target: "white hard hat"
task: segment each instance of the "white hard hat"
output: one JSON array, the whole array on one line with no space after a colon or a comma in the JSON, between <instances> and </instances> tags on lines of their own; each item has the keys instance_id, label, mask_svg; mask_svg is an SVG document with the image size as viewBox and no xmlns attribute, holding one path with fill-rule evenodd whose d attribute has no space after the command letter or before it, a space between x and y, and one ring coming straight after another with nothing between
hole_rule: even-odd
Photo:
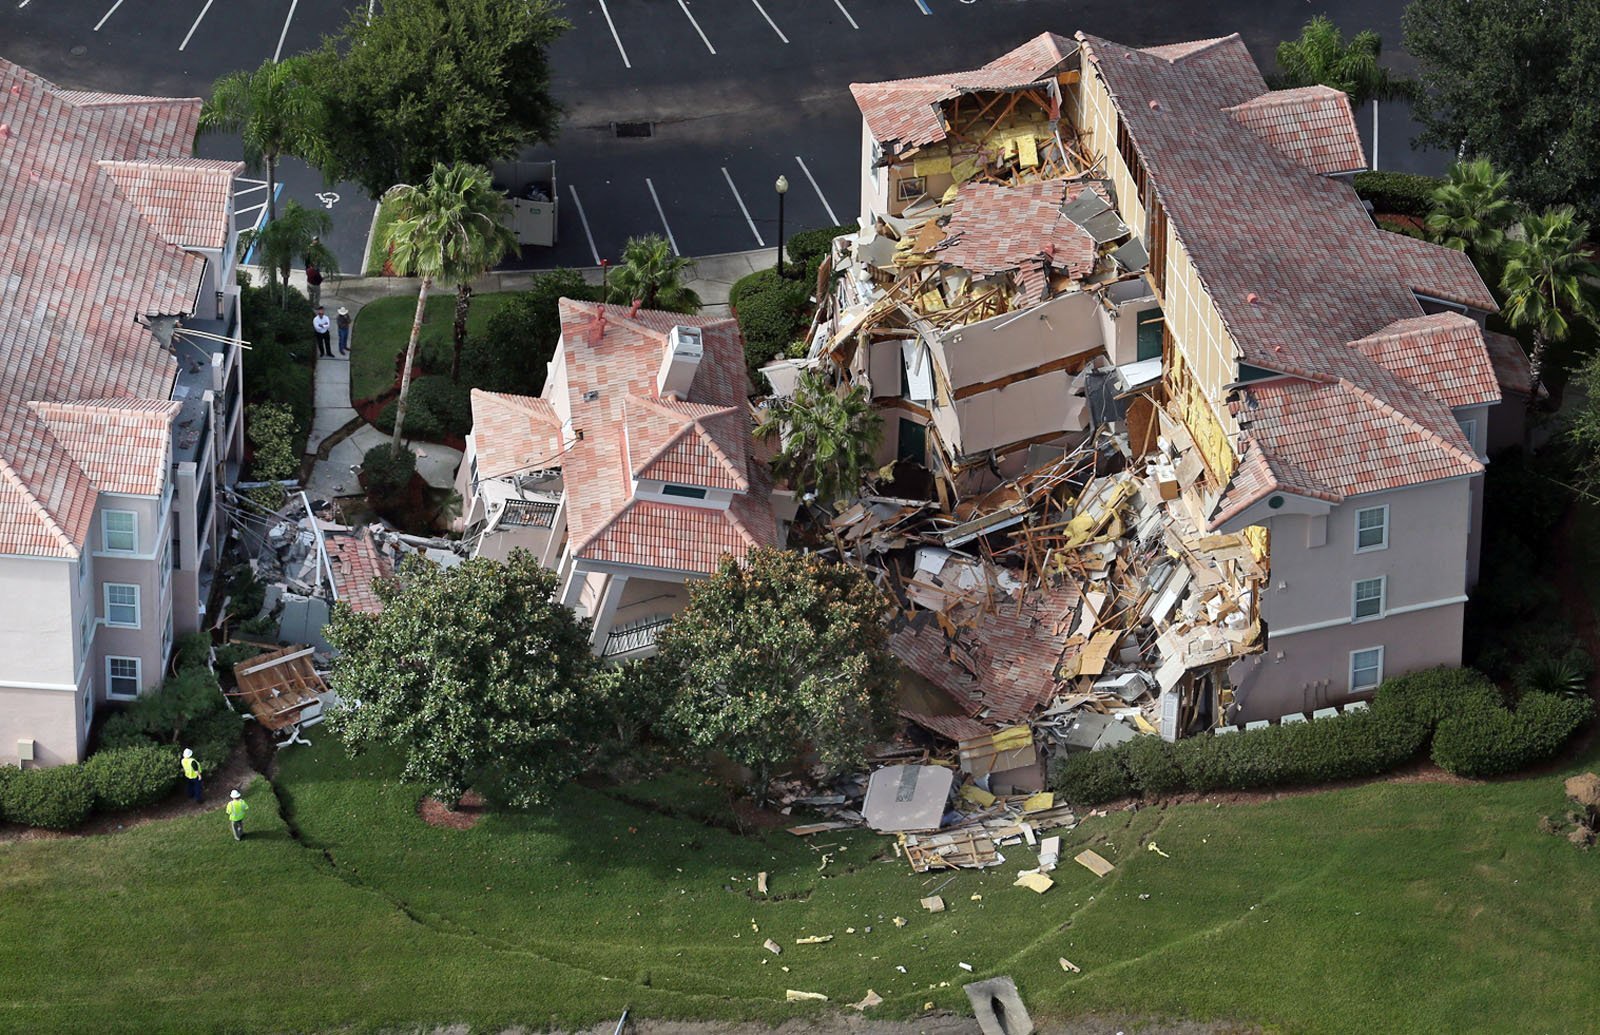
<instances>
[{"instance_id":1,"label":"white hard hat","mask_svg":"<svg viewBox=\"0 0 1600 1035\"><path fill-rule=\"evenodd\" d=\"M190 758L194 755L192 749L184 749L183 754L183 758Z\"/></svg>"},{"instance_id":2,"label":"white hard hat","mask_svg":"<svg viewBox=\"0 0 1600 1035\"><path fill-rule=\"evenodd\" d=\"M233 790L230 797L236 799L241 797L239 790Z\"/></svg>"}]
</instances>

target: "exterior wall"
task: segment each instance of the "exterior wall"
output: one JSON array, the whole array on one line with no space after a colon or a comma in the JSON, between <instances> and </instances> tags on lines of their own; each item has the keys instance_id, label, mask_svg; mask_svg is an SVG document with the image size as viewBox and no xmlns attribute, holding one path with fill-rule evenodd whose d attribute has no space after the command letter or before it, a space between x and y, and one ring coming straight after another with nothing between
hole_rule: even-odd
<instances>
[{"instance_id":1,"label":"exterior wall","mask_svg":"<svg viewBox=\"0 0 1600 1035\"><path fill-rule=\"evenodd\" d=\"M862 225L871 226L876 217L888 213L888 171L879 171L878 176L874 177L873 158L875 142L863 118L862 127L862 147L860 197L860 212Z\"/></svg>"},{"instance_id":2,"label":"exterior wall","mask_svg":"<svg viewBox=\"0 0 1600 1035\"><path fill-rule=\"evenodd\" d=\"M1528 401L1527 393L1508 393L1504 394L1501 404L1489 407L1488 411L1485 450L1488 456L1492 456L1509 447L1522 445L1524 441Z\"/></svg>"},{"instance_id":3,"label":"exterior wall","mask_svg":"<svg viewBox=\"0 0 1600 1035\"><path fill-rule=\"evenodd\" d=\"M1104 157L1104 169L1113 186L1118 211L1125 223L1136 230L1145 226L1147 214L1133 178L1117 149L1116 138L1118 115L1109 93L1093 62L1083 60L1081 77L1075 91L1076 107L1075 121L1081 141L1093 157Z\"/></svg>"},{"instance_id":4,"label":"exterior wall","mask_svg":"<svg viewBox=\"0 0 1600 1035\"><path fill-rule=\"evenodd\" d=\"M1071 394L1071 386L1075 375L1066 371L1055 371L983 392L934 409L935 421L948 447L958 455L969 455L1054 433L1079 432L1088 426L1087 402ZM958 437L948 437L947 427Z\"/></svg>"},{"instance_id":5,"label":"exterior wall","mask_svg":"<svg viewBox=\"0 0 1600 1035\"><path fill-rule=\"evenodd\" d=\"M1381 678L1387 678L1434 666L1460 664L1465 604L1457 604L1395 616L1378 622L1350 624L1283 637L1271 636L1266 652L1235 663L1229 674L1235 685L1238 712L1229 716L1232 721L1275 719L1292 712L1307 711L1370 696L1370 692L1351 694L1349 686L1350 652L1378 647L1384 650Z\"/></svg>"},{"instance_id":6,"label":"exterior wall","mask_svg":"<svg viewBox=\"0 0 1600 1035\"><path fill-rule=\"evenodd\" d=\"M1139 296L1118 300L1120 285L1116 285L1107 293L1115 305L1114 312L1097 305L1102 340L1113 364L1120 366L1135 362L1137 358L1139 324L1157 305L1157 300L1148 289L1131 293ZM1129 284L1144 286L1142 282L1129 280Z\"/></svg>"},{"instance_id":7,"label":"exterior wall","mask_svg":"<svg viewBox=\"0 0 1600 1035\"><path fill-rule=\"evenodd\" d=\"M171 532L163 499L102 494L91 534L93 557L93 602L99 621L95 631L89 685L95 686L97 700L106 700L105 658L110 657L139 658L142 691L160 684L173 640L177 634L174 579L164 577L163 559L169 556ZM108 510L132 510L139 514L139 554L106 553L102 547L103 515ZM108 625L104 586L109 583L129 584L139 586L139 627L135 629Z\"/></svg>"},{"instance_id":8,"label":"exterior wall","mask_svg":"<svg viewBox=\"0 0 1600 1035\"><path fill-rule=\"evenodd\" d=\"M86 751L85 712L90 688L81 687L62 689L39 689L0 687L0 765L26 765L32 769L82 761ZM33 740L33 761L25 763L20 762L19 740Z\"/></svg>"},{"instance_id":9,"label":"exterior wall","mask_svg":"<svg viewBox=\"0 0 1600 1035\"><path fill-rule=\"evenodd\" d=\"M1086 293L1067 293L1019 314L1006 314L968 325L932 341L931 348L950 385L957 389L1029 370L1062 358L1082 353L1085 360L1104 346L1098 315L1099 306L1094 297Z\"/></svg>"},{"instance_id":10,"label":"exterior wall","mask_svg":"<svg viewBox=\"0 0 1600 1035\"><path fill-rule=\"evenodd\" d=\"M34 767L79 761L87 742L82 720L93 685L94 626L91 621L85 640L82 616L93 608L94 577L92 561L84 565L85 576L80 583L78 562L65 559L8 556L0 559L0 641L0 765L20 765L18 740L34 740Z\"/></svg>"}]
</instances>

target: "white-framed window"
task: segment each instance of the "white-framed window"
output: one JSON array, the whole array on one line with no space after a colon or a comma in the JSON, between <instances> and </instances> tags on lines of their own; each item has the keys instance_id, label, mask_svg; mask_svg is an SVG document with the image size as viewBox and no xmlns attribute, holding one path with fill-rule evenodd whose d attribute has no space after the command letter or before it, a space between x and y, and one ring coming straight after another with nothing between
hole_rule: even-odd
<instances>
[{"instance_id":1,"label":"white-framed window","mask_svg":"<svg viewBox=\"0 0 1600 1035\"><path fill-rule=\"evenodd\" d=\"M138 549L138 516L136 511L107 510L102 513L103 551L119 553L136 553Z\"/></svg>"},{"instance_id":2,"label":"white-framed window","mask_svg":"<svg viewBox=\"0 0 1600 1035\"><path fill-rule=\"evenodd\" d=\"M140 587L135 584L127 584L105 583L104 587L105 603L105 621L108 626L126 628L140 628Z\"/></svg>"},{"instance_id":3,"label":"white-framed window","mask_svg":"<svg viewBox=\"0 0 1600 1035\"><path fill-rule=\"evenodd\" d=\"M1477 440L1477 428L1478 422L1476 418L1458 418L1458 424L1474 454L1478 453Z\"/></svg>"},{"instance_id":4,"label":"white-framed window","mask_svg":"<svg viewBox=\"0 0 1600 1035\"><path fill-rule=\"evenodd\" d=\"M84 694L84 734L88 734L92 726L95 710L96 696L91 686Z\"/></svg>"},{"instance_id":5,"label":"white-framed window","mask_svg":"<svg viewBox=\"0 0 1600 1035\"><path fill-rule=\"evenodd\" d=\"M1355 518L1355 552L1359 553L1386 549L1388 545L1388 526L1389 508L1386 504L1357 510Z\"/></svg>"},{"instance_id":6,"label":"white-framed window","mask_svg":"<svg viewBox=\"0 0 1600 1035\"><path fill-rule=\"evenodd\" d=\"M1382 682L1384 647L1379 646L1350 652L1349 688L1351 693L1358 693L1373 690Z\"/></svg>"},{"instance_id":7,"label":"white-framed window","mask_svg":"<svg viewBox=\"0 0 1600 1035\"><path fill-rule=\"evenodd\" d=\"M707 490L703 488L667 483L662 486L662 495L690 499L703 500L707 498L708 494Z\"/></svg>"},{"instance_id":8,"label":"white-framed window","mask_svg":"<svg viewBox=\"0 0 1600 1035\"><path fill-rule=\"evenodd\" d=\"M161 594L165 595L170 584L172 571L172 547L171 542L167 541L164 546L159 563Z\"/></svg>"},{"instance_id":9,"label":"white-framed window","mask_svg":"<svg viewBox=\"0 0 1600 1035\"><path fill-rule=\"evenodd\" d=\"M109 698L125 700L136 698L141 688L141 659L133 657L121 657L107 656L106 661L106 693Z\"/></svg>"},{"instance_id":10,"label":"white-framed window","mask_svg":"<svg viewBox=\"0 0 1600 1035\"><path fill-rule=\"evenodd\" d=\"M1381 576L1375 578L1359 580L1353 583L1353 594L1352 621L1360 621L1382 617L1385 611L1386 577Z\"/></svg>"}]
</instances>

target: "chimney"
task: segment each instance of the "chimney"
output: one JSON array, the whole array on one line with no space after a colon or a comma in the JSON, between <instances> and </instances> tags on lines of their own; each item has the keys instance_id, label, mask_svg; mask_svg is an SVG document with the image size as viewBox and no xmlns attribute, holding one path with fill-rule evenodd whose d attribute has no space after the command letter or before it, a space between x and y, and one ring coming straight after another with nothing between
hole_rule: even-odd
<instances>
[{"instance_id":1,"label":"chimney","mask_svg":"<svg viewBox=\"0 0 1600 1035\"><path fill-rule=\"evenodd\" d=\"M677 324L668 332L666 345L657 379L658 395L663 398L687 399L703 353L701 328Z\"/></svg>"}]
</instances>

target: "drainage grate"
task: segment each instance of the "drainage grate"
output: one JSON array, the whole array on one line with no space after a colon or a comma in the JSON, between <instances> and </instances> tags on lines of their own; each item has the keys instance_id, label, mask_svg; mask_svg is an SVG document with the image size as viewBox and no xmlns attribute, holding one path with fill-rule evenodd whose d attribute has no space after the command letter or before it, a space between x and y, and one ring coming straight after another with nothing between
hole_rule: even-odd
<instances>
[{"instance_id":1,"label":"drainage grate","mask_svg":"<svg viewBox=\"0 0 1600 1035\"><path fill-rule=\"evenodd\" d=\"M615 137L622 138L648 138L653 137L653 122L612 122L611 126Z\"/></svg>"}]
</instances>

